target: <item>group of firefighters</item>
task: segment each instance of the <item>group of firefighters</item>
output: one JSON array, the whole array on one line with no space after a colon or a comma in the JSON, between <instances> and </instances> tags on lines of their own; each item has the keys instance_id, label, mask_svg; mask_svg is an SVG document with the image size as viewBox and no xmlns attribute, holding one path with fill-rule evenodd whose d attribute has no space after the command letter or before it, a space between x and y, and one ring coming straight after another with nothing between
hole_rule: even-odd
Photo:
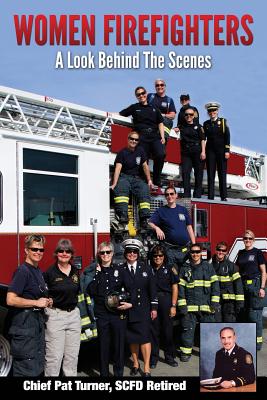
<instances>
[{"instance_id":1,"label":"group of firefighters","mask_svg":"<svg viewBox=\"0 0 267 400\"><path fill-rule=\"evenodd\" d=\"M161 174L164 163L166 145L176 112L173 100L166 95L166 83L159 78L155 82L156 93L148 94L142 85L134 89L138 102L121 111L121 115L128 116L132 115L134 128L128 135L127 147L117 153L112 186L116 215L122 224L128 224L128 208L130 193L137 197L141 228L154 230L159 243L150 250L147 263L142 263L140 257L144 247L139 240L130 238L123 243L125 262L122 267L113 263L114 249L112 243L106 242L99 245L97 260L84 271L80 279L71 262L74 250L69 240L60 241L55 251L55 263L42 278L38 265L44 251L45 238L34 235L25 240L26 261L16 272L8 291L7 302L13 310L9 333L14 360L14 376L37 376L45 370L45 375L58 376L62 364L64 375L76 375L79 347L77 322L81 316L82 325L87 318L80 304L89 295L88 305L94 303L95 320L100 344L100 376L109 376L109 346L112 339L114 351L114 376L122 376L124 365L124 341L129 343L133 363L131 377L141 373L138 355L141 349L144 362L143 376L150 377L150 369L156 368L159 357L159 349L162 343L166 364L177 368L172 319L177 315L180 323L179 349L181 362L188 362L191 356L197 322L256 322L257 350L262 347L262 313L266 282L266 263L262 252L254 247L255 235L250 229L243 234L244 250L239 251L235 265L227 259L228 245L223 241L217 243L215 253L210 262L203 259L201 244L197 243L187 209L176 203L177 195L174 187L161 188ZM190 95L180 95L181 106L175 131L180 133L184 192L184 197L191 197L190 176L193 166L195 177L194 197L201 198L204 161L206 161L208 177L208 198L214 200L214 183L216 167L218 171L221 201L227 201L226 174L230 148L230 133L225 119L218 117L219 104L214 101L205 105L210 117L201 127L197 108L190 105ZM150 216L150 195L164 194L167 203ZM153 158L153 183L148 165L148 158ZM46 336L44 340L43 312L46 308ZM74 347L71 338L74 325L76 342ZM72 322L67 326L71 314Z\"/></svg>"}]
</instances>

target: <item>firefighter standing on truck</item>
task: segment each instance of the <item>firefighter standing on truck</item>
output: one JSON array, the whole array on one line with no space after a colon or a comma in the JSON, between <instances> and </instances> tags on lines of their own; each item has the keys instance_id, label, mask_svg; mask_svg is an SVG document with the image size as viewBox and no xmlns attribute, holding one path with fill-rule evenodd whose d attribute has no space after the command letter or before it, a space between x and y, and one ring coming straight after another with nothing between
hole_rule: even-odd
<instances>
[{"instance_id":1,"label":"firefighter standing on truck","mask_svg":"<svg viewBox=\"0 0 267 400\"><path fill-rule=\"evenodd\" d=\"M227 161L230 156L230 131L225 118L218 118L218 111L220 107L220 104L216 102L211 102L204 105L210 117L210 119L204 122L203 126L207 140L206 147L206 160L208 180L208 198L212 200L214 199L214 187L216 168L218 173L220 197L222 201L227 201L227 186L226 182L227 168Z\"/></svg>"},{"instance_id":2,"label":"firefighter standing on truck","mask_svg":"<svg viewBox=\"0 0 267 400\"><path fill-rule=\"evenodd\" d=\"M243 238L245 249L239 251L236 263L239 268L239 270L242 280L244 289L245 301L245 307L242 322L256 322L257 346L257 350L261 349L263 341L262 332L263 328L262 315L263 307L262 300L265 296L266 274L266 266L264 256L261 250L254 247L255 237L254 233L250 230L246 230Z\"/></svg>"},{"instance_id":3,"label":"firefighter standing on truck","mask_svg":"<svg viewBox=\"0 0 267 400\"><path fill-rule=\"evenodd\" d=\"M117 155L115 161L115 168L113 182L111 188L114 192L115 210L121 224L128 224L128 209L129 197L130 191L137 196L140 221L141 228L147 228L147 220L150 215L150 200L149 187L153 186L150 175L150 171L147 162L147 157L143 148L139 146L137 146L139 141L139 134L133 131L128 134L128 146L120 151ZM147 185L144 180L144 176L147 179Z\"/></svg>"},{"instance_id":4,"label":"firefighter standing on truck","mask_svg":"<svg viewBox=\"0 0 267 400\"><path fill-rule=\"evenodd\" d=\"M181 325L182 329L181 338L181 345L180 347L181 353L180 357L182 362L186 362L190 359L194 342L194 335L197 322L215 322L214 312L220 308L219 302L220 298L220 294L218 278L211 264L202 260L201 255L202 250L200 244L192 244L190 248L190 259L185 262L182 267L179 274L178 305L178 309L181 316Z\"/></svg>"},{"instance_id":5,"label":"firefighter standing on truck","mask_svg":"<svg viewBox=\"0 0 267 400\"><path fill-rule=\"evenodd\" d=\"M160 187L161 183L161 173L164 165L165 153L165 146L164 127L163 122L164 120L159 110L155 107L149 104L147 100L147 91L143 86L139 86L135 89L135 93L138 103L133 104L125 109L121 110L119 114L126 117L132 116L133 120L134 130L140 134L140 144L144 149L147 156L152 158L154 162L153 167L153 181L156 187L153 195L162 194Z\"/></svg>"},{"instance_id":6,"label":"firefighter standing on truck","mask_svg":"<svg viewBox=\"0 0 267 400\"><path fill-rule=\"evenodd\" d=\"M244 294L242 282L237 266L227 258L227 243L223 241L216 244L215 254L212 259L212 264L218 278L220 286L220 298L221 310L217 313L215 315L216 322L236 322L237 317L240 311L244 306Z\"/></svg>"}]
</instances>

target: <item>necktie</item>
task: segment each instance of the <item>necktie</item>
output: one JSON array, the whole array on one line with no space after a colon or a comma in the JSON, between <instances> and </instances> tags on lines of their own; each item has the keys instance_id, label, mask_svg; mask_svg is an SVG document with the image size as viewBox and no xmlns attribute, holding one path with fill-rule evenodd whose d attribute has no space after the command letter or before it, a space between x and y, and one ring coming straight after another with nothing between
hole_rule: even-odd
<instances>
[{"instance_id":1,"label":"necktie","mask_svg":"<svg viewBox=\"0 0 267 400\"><path fill-rule=\"evenodd\" d=\"M132 276L135 276L135 273L134 266L131 265L131 272Z\"/></svg>"},{"instance_id":2,"label":"necktie","mask_svg":"<svg viewBox=\"0 0 267 400\"><path fill-rule=\"evenodd\" d=\"M230 357L230 354L227 350L225 354L227 357Z\"/></svg>"}]
</instances>

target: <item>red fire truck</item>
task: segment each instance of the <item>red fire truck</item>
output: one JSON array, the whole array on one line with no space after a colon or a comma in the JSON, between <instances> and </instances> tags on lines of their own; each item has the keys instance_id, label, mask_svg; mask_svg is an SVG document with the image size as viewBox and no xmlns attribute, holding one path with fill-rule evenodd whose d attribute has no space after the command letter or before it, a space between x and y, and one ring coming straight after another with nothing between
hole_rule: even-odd
<instances>
[{"instance_id":1,"label":"red fire truck","mask_svg":"<svg viewBox=\"0 0 267 400\"><path fill-rule=\"evenodd\" d=\"M110 220L114 220L114 211L110 206L109 188L110 184L110 175L116 152L125 147L127 134L131 128L131 122L128 118L51 98L0 86L0 257L0 293L3 299L14 270L24 259L24 237L33 232L45 234L47 240L46 249L41 266L44 270L53 262L52 256L57 242L62 237L70 238L76 250L76 266L84 268L94 257L98 243L110 237ZM228 170L229 202L211 201L206 198L189 201L185 205L190 209L197 239L213 252L216 241L225 240L232 246L233 258L245 228L252 229L257 236L257 246L266 252L267 203L267 155L233 147ZM180 143L174 131L167 146L167 155L163 173L164 185L171 183L179 188L181 180L180 165ZM128 234L134 236L139 226L133 198ZM152 212L164 203L164 197L152 198ZM206 176L204 176L204 191L207 185Z\"/></svg>"}]
</instances>

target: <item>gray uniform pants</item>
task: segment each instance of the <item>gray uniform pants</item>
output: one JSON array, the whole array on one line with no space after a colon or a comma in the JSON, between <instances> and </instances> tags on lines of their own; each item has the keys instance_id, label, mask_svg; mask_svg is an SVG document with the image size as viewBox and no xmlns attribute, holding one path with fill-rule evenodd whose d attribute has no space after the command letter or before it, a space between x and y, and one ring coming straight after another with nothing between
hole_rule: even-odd
<instances>
[{"instance_id":1,"label":"gray uniform pants","mask_svg":"<svg viewBox=\"0 0 267 400\"><path fill-rule=\"evenodd\" d=\"M45 360L45 376L59 376L61 364L64 376L77 376L77 367L80 344L80 340L81 326L79 309L76 307L75 309L69 312L56 308L48 308L45 310L47 318L45 334L46 349Z\"/></svg>"}]
</instances>

